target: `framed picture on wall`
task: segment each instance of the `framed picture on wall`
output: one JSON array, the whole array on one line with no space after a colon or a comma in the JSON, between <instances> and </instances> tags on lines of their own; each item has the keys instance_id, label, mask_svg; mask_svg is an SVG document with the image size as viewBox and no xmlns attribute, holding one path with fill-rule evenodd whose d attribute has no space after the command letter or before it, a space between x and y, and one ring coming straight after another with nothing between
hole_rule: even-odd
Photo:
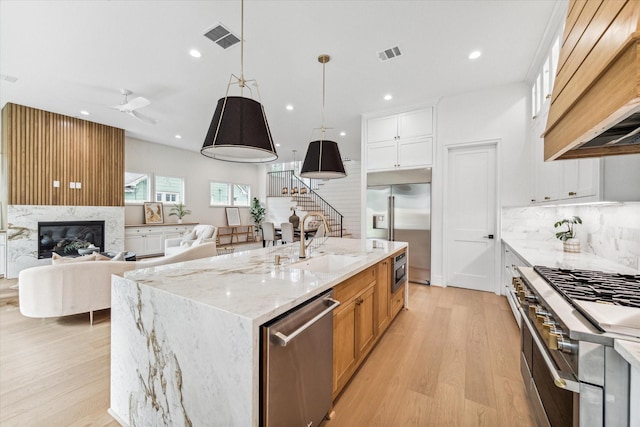
<instances>
[{"instance_id":1,"label":"framed picture on wall","mask_svg":"<svg viewBox=\"0 0 640 427\"><path fill-rule=\"evenodd\" d=\"M144 202L144 216L145 224L164 224L163 215L163 204L156 202Z\"/></svg>"},{"instance_id":2,"label":"framed picture on wall","mask_svg":"<svg viewBox=\"0 0 640 427\"><path fill-rule=\"evenodd\" d=\"M235 207L226 207L226 213L228 225L231 226L241 225L240 217L239 208Z\"/></svg>"}]
</instances>

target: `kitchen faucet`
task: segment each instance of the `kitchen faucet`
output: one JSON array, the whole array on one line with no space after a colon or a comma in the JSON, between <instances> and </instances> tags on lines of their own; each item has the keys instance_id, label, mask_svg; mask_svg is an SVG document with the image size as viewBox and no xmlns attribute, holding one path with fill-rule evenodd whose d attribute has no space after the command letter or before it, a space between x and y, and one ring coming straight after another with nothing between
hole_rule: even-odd
<instances>
[{"instance_id":1,"label":"kitchen faucet","mask_svg":"<svg viewBox=\"0 0 640 427\"><path fill-rule=\"evenodd\" d=\"M302 219L300 222L300 247L299 258L306 258L306 250L308 246L305 242L305 238L304 225L306 219L310 216L318 216L322 219L326 234L329 233L330 229L326 217L320 212L308 212ZM313 238L309 240L309 245L313 239Z\"/></svg>"}]
</instances>

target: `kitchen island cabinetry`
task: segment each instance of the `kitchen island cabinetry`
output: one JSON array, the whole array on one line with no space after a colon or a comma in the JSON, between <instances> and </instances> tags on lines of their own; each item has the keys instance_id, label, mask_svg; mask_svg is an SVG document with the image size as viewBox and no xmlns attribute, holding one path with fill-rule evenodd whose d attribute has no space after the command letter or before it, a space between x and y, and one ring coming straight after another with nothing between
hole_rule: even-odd
<instances>
[{"instance_id":1,"label":"kitchen island cabinetry","mask_svg":"<svg viewBox=\"0 0 640 427\"><path fill-rule=\"evenodd\" d=\"M373 346L376 334L374 311L374 292L376 284L376 265L362 272L342 283L334 288L334 298L342 303L334 312L334 354L333 395L334 399L351 377L357 368Z\"/></svg>"},{"instance_id":2,"label":"kitchen island cabinetry","mask_svg":"<svg viewBox=\"0 0 640 427\"><path fill-rule=\"evenodd\" d=\"M390 300L391 278L391 271L390 267L392 263L392 258L378 263L377 268L375 302L377 319L376 320L376 330L379 335L383 333L389 325L391 320L391 304Z\"/></svg>"},{"instance_id":3,"label":"kitchen island cabinetry","mask_svg":"<svg viewBox=\"0 0 640 427\"><path fill-rule=\"evenodd\" d=\"M370 240L330 238L315 248L305 263L300 263L289 244L128 272L124 277L112 276L111 339L111 397L110 414L123 425L221 425L259 426L261 405L260 380L263 370L261 363L261 326L330 289L334 289L334 299L342 298L344 319L339 319L353 345L352 354L358 354L357 364L376 342L376 314L377 266L408 245L402 242L384 242L384 246L374 248ZM280 257L280 264L273 263L276 255Z\"/></svg>"},{"instance_id":4,"label":"kitchen island cabinetry","mask_svg":"<svg viewBox=\"0 0 640 427\"><path fill-rule=\"evenodd\" d=\"M365 141L367 156L367 171L373 171L392 170L428 166L433 163L433 107L426 108L388 116L370 118L366 120L366 132Z\"/></svg>"}]
</instances>

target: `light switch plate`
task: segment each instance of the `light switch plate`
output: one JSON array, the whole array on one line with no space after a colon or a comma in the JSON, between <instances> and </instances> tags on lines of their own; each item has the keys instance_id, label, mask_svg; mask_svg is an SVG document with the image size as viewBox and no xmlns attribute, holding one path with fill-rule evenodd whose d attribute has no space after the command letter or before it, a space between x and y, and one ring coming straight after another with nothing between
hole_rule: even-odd
<instances>
[{"instance_id":1,"label":"light switch plate","mask_svg":"<svg viewBox=\"0 0 640 427\"><path fill-rule=\"evenodd\" d=\"M76 182L76 189L81 189L82 187L82 186L81 182Z\"/></svg>"},{"instance_id":2,"label":"light switch plate","mask_svg":"<svg viewBox=\"0 0 640 427\"><path fill-rule=\"evenodd\" d=\"M70 182L69 187L69 188L74 189L76 188L76 183L74 182Z\"/></svg>"},{"instance_id":3,"label":"light switch plate","mask_svg":"<svg viewBox=\"0 0 640 427\"><path fill-rule=\"evenodd\" d=\"M60 186L60 181L56 180L54 180L53 183L53 187L55 188L59 188Z\"/></svg>"}]
</instances>

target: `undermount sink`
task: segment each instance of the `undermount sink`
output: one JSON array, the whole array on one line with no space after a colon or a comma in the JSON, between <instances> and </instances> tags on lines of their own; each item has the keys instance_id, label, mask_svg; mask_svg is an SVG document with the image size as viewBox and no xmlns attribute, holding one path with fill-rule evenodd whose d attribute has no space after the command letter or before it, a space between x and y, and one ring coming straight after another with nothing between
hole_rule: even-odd
<instances>
[{"instance_id":1,"label":"undermount sink","mask_svg":"<svg viewBox=\"0 0 640 427\"><path fill-rule=\"evenodd\" d=\"M287 265L285 268L306 270L316 272L323 272L327 273L342 269L348 266L364 259L364 256L357 256L339 255L328 254L310 258L294 263Z\"/></svg>"}]
</instances>

